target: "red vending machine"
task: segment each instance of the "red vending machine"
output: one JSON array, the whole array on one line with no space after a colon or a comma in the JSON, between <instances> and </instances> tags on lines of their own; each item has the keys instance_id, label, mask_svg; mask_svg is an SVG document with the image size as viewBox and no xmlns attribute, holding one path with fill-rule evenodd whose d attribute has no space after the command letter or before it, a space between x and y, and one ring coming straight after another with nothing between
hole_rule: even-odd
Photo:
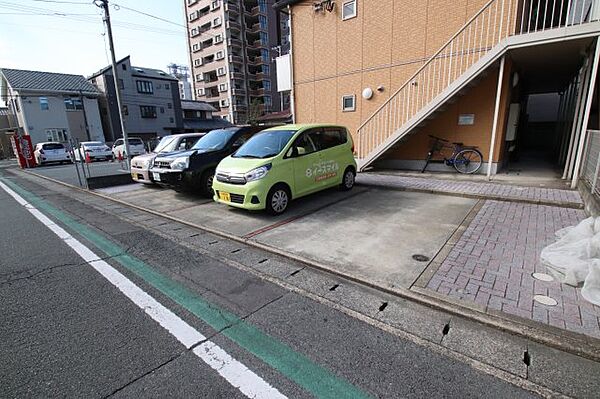
<instances>
[{"instance_id":1,"label":"red vending machine","mask_svg":"<svg viewBox=\"0 0 600 399\"><path fill-rule=\"evenodd\" d=\"M14 134L11 139L13 150L17 157L20 168L32 168L36 166L32 143L31 139L29 135L22 135Z\"/></svg>"}]
</instances>

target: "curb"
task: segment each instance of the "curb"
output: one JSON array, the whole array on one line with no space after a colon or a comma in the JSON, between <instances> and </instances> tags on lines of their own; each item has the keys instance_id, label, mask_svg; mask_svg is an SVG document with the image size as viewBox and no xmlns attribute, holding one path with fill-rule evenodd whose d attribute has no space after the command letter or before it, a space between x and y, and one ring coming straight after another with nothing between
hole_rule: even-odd
<instances>
[{"instance_id":1,"label":"curb","mask_svg":"<svg viewBox=\"0 0 600 399\"><path fill-rule=\"evenodd\" d=\"M412 192L443 195L450 196L483 200L490 200L521 203L537 205L555 206L559 207L575 209L584 209L584 204L582 203L567 202L561 201L539 200L504 196L506 197L496 197L489 195L462 193L448 191L418 188L395 186L386 185L375 183L363 182L357 181L355 186L360 186L376 188L384 190Z\"/></svg>"},{"instance_id":2,"label":"curb","mask_svg":"<svg viewBox=\"0 0 600 399\"><path fill-rule=\"evenodd\" d=\"M496 312L489 314L483 311L474 309L418 287L412 289L384 287L355 275L341 272L328 265L260 243L224 232L190 222L117 199L98 192L91 191L51 178L26 170L21 172L59 184L66 187L97 196L110 201L182 224L237 242L260 249L325 272L384 293L400 297L417 303L480 323L512 334L519 335L550 347L595 361L600 363L600 341L594 338L549 326L540 327L538 323L502 313Z\"/></svg>"}]
</instances>

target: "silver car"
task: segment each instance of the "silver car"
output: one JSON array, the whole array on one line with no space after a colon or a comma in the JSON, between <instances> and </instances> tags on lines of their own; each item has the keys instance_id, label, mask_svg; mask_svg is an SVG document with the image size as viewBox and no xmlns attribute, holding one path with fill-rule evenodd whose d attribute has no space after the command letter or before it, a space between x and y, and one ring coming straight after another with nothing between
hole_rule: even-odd
<instances>
[{"instance_id":1,"label":"silver car","mask_svg":"<svg viewBox=\"0 0 600 399\"><path fill-rule=\"evenodd\" d=\"M131 173L133 180L142 183L153 184L154 182L149 171L153 164L154 159L160 154L169 152L189 150L205 133L189 133L187 134L177 134L163 137L161 140L152 152L134 157L131 162Z\"/></svg>"}]
</instances>

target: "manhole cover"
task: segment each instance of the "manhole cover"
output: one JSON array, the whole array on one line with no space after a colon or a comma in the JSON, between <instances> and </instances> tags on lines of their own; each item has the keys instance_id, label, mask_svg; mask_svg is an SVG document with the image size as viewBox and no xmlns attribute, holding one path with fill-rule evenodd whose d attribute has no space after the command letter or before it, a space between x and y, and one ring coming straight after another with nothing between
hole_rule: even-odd
<instances>
[{"instance_id":1,"label":"manhole cover","mask_svg":"<svg viewBox=\"0 0 600 399\"><path fill-rule=\"evenodd\" d=\"M430 258L424 255L420 254L416 254L412 256L413 259L420 262L426 262L430 260Z\"/></svg>"},{"instance_id":2,"label":"manhole cover","mask_svg":"<svg viewBox=\"0 0 600 399\"><path fill-rule=\"evenodd\" d=\"M542 295L536 295L533 297L534 301L535 301L544 305L551 306L555 306L559 303L556 300L548 296Z\"/></svg>"},{"instance_id":3,"label":"manhole cover","mask_svg":"<svg viewBox=\"0 0 600 399\"><path fill-rule=\"evenodd\" d=\"M537 280L548 282L554 281L554 279L551 275L543 273L532 273L532 277Z\"/></svg>"}]
</instances>

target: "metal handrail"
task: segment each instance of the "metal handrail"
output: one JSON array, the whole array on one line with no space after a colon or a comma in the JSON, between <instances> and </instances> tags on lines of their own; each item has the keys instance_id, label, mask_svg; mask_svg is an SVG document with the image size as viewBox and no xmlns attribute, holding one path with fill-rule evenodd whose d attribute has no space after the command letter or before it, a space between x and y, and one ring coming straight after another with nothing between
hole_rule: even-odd
<instances>
[{"instance_id":1,"label":"metal handrail","mask_svg":"<svg viewBox=\"0 0 600 399\"><path fill-rule=\"evenodd\" d=\"M512 35L520 35L572 25L577 25L597 19L597 4L600 0L490 0L472 17L401 86L358 127L358 158L365 158L375 150L399 129L406 125L408 130L412 124L406 124L425 108L435 106L436 99L502 40Z\"/></svg>"}]
</instances>

